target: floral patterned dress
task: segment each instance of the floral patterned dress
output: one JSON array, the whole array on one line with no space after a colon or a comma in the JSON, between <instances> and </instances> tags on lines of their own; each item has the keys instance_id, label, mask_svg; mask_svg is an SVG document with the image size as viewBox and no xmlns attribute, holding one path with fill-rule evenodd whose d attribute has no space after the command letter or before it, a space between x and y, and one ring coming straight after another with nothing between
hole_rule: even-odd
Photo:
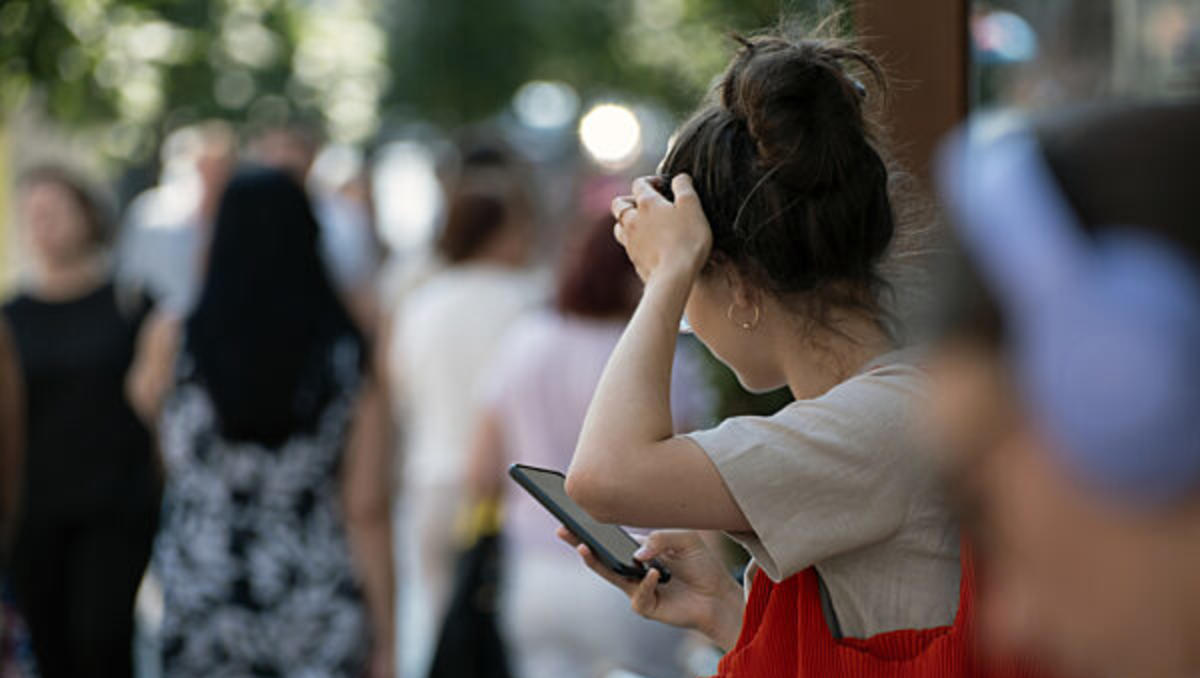
<instances>
[{"instance_id":1,"label":"floral patterned dress","mask_svg":"<svg viewBox=\"0 0 1200 678\"><path fill-rule=\"evenodd\" d=\"M363 675L370 646L368 619L349 550L340 501L339 468L360 380L357 349L343 344L333 350L322 378L332 378L336 391L312 432L294 435L277 449L254 443L228 441L221 436L212 403L186 352L180 360L176 386L166 404L162 421L162 447L167 470L163 517L152 563L163 587L162 666L166 678L190 676L280 676L308 678Z\"/></svg>"}]
</instances>

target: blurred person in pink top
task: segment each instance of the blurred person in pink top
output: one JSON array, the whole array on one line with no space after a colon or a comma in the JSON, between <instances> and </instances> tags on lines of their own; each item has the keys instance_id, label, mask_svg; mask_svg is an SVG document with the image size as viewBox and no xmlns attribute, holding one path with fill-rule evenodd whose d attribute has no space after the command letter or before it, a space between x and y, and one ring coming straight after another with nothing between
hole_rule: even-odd
<instances>
[{"instance_id":1,"label":"blurred person in pink top","mask_svg":"<svg viewBox=\"0 0 1200 678\"><path fill-rule=\"evenodd\" d=\"M554 538L555 519L504 476L507 464L517 462L562 470L568 467L589 403L605 364L641 294L641 284L620 246L612 238L612 219L607 214L581 222L561 260L554 307L529 312L500 340L491 371L482 390L483 409L468 467L469 485L474 499L501 499L505 506L501 630L505 634L515 674L528 678L598 678L620 669L655 678L682 675L680 644L684 637L681 631L632 617L621 594L578 567L575 555ZM691 352L679 351L676 359L673 409L679 430L700 425L710 410L710 394Z\"/></svg>"}]
</instances>

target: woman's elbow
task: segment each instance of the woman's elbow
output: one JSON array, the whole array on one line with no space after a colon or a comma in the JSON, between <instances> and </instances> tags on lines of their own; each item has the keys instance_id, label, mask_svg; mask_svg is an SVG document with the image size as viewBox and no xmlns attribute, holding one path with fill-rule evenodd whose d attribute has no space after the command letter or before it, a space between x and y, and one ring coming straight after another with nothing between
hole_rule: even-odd
<instances>
[{"instance_id":1,"label":"woman's elbow","mask_svg":"<svg viewBox=\"0 0 1200 678\"><path fill-rule=\"evenodd\" d=\"M569 497L595 519L600 522L620 522L620 507L622 503L618 485L610 475L602 471L572 466L567 472L565 488Z\"/></svg>"}]
</instances>

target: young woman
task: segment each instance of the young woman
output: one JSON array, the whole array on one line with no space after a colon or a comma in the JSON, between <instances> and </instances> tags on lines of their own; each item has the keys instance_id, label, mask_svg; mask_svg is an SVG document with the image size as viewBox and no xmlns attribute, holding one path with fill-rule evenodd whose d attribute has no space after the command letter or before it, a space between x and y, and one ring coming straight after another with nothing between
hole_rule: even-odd
<instances>
[{"instance_id":1,"label":"young woman","mask_svg":"<svg viewBox=\"0 0 1200 678\"><path fill-rule=\"evenodd\" d=\"M953 278L944 296L947 335L935 360L934 413L949 444L951 465L988 575L981 590L981 625L993 644L1028 651L1073 676L1200 676L1200 354L1200 235L1195 214L1196 158L1200 151L1200 100L1169 103L1110 104L1054 113L992 143L963 142L944 170L946 195L971 271Z\"/></svg>"},{"instance_id":2,"label":"young woman","mask_svg":"<svg viewBox=\"0 0 1200 678\"><path fill-rule=\"evenodd\" d=\"M42 676L132 676L133 600L148 560L158 514L159 480L150 433L137 418L124 394L124 382L132 363L138 338L151 310L150 300L140 291L114 283L107 259L113 229L102 205L86 185L63 168L47 166L29 171L20 182L19 211L32 268L23 289L4 305L0 323L6 323L17 374L6 375L10 388L0 423L17 420L24 431L22 453L5 455L6 501L19 496L15 509L16 533L8 566L16 602L27 620Z\"/></svg>"},{"instance_id":3,"label":"young woman","mask_svg":"<svg viewBox=\"0 0 1200 678\"><path fill-rule=\"evenodd\" d=\"M129 385L140 412L158 424L167 473L163 519L152 564L163 588L162 661L166 676L253 675L390 676L393 671L388 449L378 426L385 416L365 342L333 288L318 252L318 226L304 190L283 172L253 169L232 179L218 211L205 281L196 307L181 328L164 319L149 336Z\"/></svg>"},{"instance_id":4,"label":"young woman","mask_svg":"<svg viewBox=\"0 0 1200 678\"><path fill-rule=\"evenodd\" d=\"M960 601L958 528L943 501L916 430L926 382L911 353L896 350L886 309L888 282L880 273L900 229L889 194L889 172L872 134L868 89L855 76L857 70L881 80L879 68L869 55L837 42L761 37L745 40L708 101L680 130L660 169L666 179L640 179L629 196L614 200L615 232L645 282L645 292L599 383L568 475L568 492L599 520L633 525L724 530L747 547L755 559L746 581L754 581L743 625L742 596L692 534L655 533L638 556L661 559L676 576L663 587L653 569L641 583L619 582L645 616L702 630L727 653L721 675L921 675L929 661L954 675L967 659L960 633L952 631ZM683 315L696 334L753 391L787 386L797 400L772 416L729 419L713 430L675 436L670 421L670 376L675 334Z\"/></svg>"}]
</instances>

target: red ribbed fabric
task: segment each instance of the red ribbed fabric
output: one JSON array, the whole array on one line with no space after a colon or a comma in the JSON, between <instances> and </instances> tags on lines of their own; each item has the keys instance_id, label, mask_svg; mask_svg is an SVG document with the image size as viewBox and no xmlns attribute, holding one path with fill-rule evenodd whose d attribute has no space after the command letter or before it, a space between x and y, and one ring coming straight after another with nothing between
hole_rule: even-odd
<instances>
[{"instance_id":1,"label":"red ribbed fabric","mask_svg":"<svg viewBox=\"0 0 1200 678\"><path fill-rule=\"evenodd\" d=\"M1017 664L986 662L976 655L974 637L974 569L969 550L964 548L959 608L953 625L923 630L899 630L861 639L835 639L829 630L822 611L816 572L812 567L778 584L773 583L760 569L754 579L746 609L741 634L736 645L720 662L718 678L1033 678L1042 674Z\"/></svg>"}]
</instances>

